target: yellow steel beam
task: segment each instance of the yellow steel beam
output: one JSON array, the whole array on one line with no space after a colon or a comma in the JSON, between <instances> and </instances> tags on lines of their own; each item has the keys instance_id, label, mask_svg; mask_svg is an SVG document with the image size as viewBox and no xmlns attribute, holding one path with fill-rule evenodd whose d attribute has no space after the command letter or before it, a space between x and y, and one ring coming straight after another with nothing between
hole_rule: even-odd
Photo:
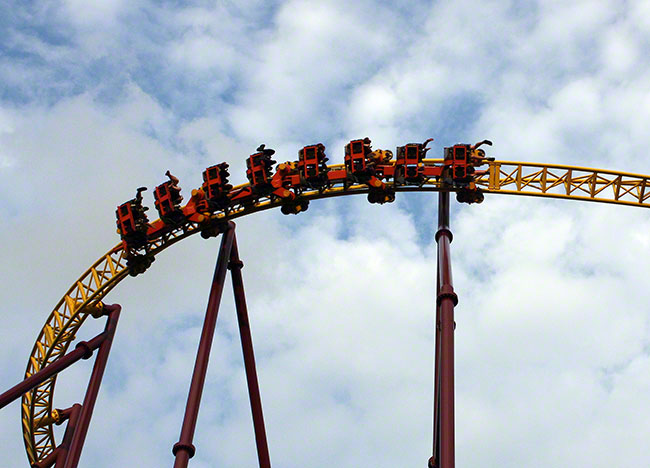
<instances>
[{"instance_id":1,"label":"yellow steel beam","mask_svg":"<svg viewBox=\"0 0 650 468\"><path fill-rule=\"evenodd\" d=\"M650 194L646 188L650 176L638 174L573 166L518 162L496 161L489 163L489 173L478 178L477 185L487 193L494 193L577 200L643 207L650 207Z\"/></svg>"},{"instance_id":2,"label":"yellow steel beam","mask_svg":"<svg viewBox=\"0 0 650 468\"><path fill-rule=\"evenodd\" d=\"M520 162L495 161L490 163L488 172L477 179L477 185L486 193L530 196L589 201L650 208L650 191L646 189L650 176L630 173L571 166ZM125 254L120 244L96 261L67 291L49 316L37 339L28 362L25 378L51 363L66 352L84 321L94 309L93 304L100 300L122 280L128 276ZM22 397L22 428L26 450L30 463L43 460L56 446L51 422L45 418L53 412L53 394L56 380L55 376ZM150 242L151 253L155 255L184 238L200 231L200 225L191 222L185 229L178 228L165 236ZM355 185L345 188L341 183L326 190L306 192L302 194L307 200L364 193L368 191L365 185ZM280 205L263 198L255 205L242 207L229 213L229 220ZM440 181L432 178L419 187L395 187L395 191L437 191L441 189ZM441 160L425 160L425 164L442 164ZM344 165L331 165L331 169L340 169ZM213 218L225 217L223 213L216 213Z\"/></svg>"}]
</instances>

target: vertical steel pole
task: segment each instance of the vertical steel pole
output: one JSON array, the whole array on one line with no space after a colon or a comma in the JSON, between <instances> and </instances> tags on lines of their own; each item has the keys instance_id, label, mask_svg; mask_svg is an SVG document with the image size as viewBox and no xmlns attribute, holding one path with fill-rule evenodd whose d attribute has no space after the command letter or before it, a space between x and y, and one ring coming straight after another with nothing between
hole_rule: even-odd
<instances>
[{"instance_id":1,"label":"vertical steel pole","mask_svg":"<svg viewBox=\"0 0 650 468\"><path fill-rule=\"evenodd\" d=\"M428 468L436 468L439 466L440 454L440 371L441 339L440 332L441 328L440 307L436 303L435 332L434 376L434 395L433 404L434 408L433 415L433 445L432 456L428 462ZM436 288L436 302L440 291L440 274L439 267L437 267Z\"/></svg>"},{"instance_id":2,"label":"vertical steel pole","mask_svg":"<svg viewBox=\"0 0 650 468\"><path fill-rule=\"evenodd\" d=\"M437 305L439 309L440 327L439 398L439 451L440 457L437 461L440 468L454 468L455 464L454 392L454 308L458 300L453 288L451 265L450 247L453 237L449 227L449 192L441 191L439 195L439 209L438 230L435 237L438 244L438 267L439 289L437 297Z\"/></svg>"},{"instance_id":3,"label":"vertical steel pole","mask_svg":"<svg viewBox=\"0 0 650 468\"><path fill-rule=\"evenodd\" d=\"M201 398L208 366L209 356L214 334L220 302L228 264L234 239L234 223L230 222L227 230L223 233L205 317L194 368L179 441L173 446L172 451L175 457L174 468L184 468L188 466L189 460L195 454L195 448L192 442L198 415Z\"/></svg>"},{"instance_id":4,"label":"vertical steel pole","mask_svg":"<svg viewBox=\"0 0 650 468\"><path fill-rule=\"evenodd\" d=\"M97 355L82 407L76 424L65 463L64 468L76 468L78 464L83 446L87 433L95 404L108 358L119 318L121 310L120 305L114 305L110 306L104 306L104 310L108 310L108 318L105 330L106 337L100 346Z\"/></svg>"},{"instance_id":5,"label":"vertical steel pole","mask_svg":"<svg viewBox=\"0 0 650 468\"><path fill-rule=\"evenodd\" d=\"M259 463L260 468L267 468L271 467L264 422L254 354L247 309L241 269L243 265L239 257L236 238L234 238L232 246L229 268L231 271L234 294L241 340L247 381Z\"/></svg>"}]
</instances>

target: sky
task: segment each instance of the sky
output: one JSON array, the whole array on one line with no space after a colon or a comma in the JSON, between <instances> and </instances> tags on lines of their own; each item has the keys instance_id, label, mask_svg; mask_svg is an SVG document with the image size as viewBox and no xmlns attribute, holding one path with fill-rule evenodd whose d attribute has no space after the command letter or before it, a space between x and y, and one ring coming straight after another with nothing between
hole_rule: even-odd
<instances>
[{"instance_id":1,"label":"sky","mask_svg":"<svg viewBox=\"0 0 650 468\"><path fill-rule=\"evenodd\" d=\"M491 138L490 155L502 160L567 164L648 174L650 170L650 3L642 0L510 1L306 1L38 0L30 2L8 1L0 4L0 310L0 389L21 381L34 342L49 313L68 288L97 259L118 242L113 211L142 185L153 212L152 191L168 169L178 177L186 195L200 185L203 168L227 160L234 183L244 183L244 160L261 142L277 151L278 160L295 160L300 147L322 141L331 163L342 163L345 142L369 135L375 148L391 149L409 142L435 138L430 156L441 157L443 146ZM451 205L453 281L460 300L456 310L456 451L458 467L573 467L650 466L650 404L650 294L645 277L650 247L650 220L645 209L571 201L488 195L482 205ZM297 217L270 210L237 220L237 233L273 467L424 467L431 453L435 278L436 194L399 194L394 204L376 206L359 197L318 200ZM123 310L80 467L170 466L180 427L219 241L194 236L163 252L146 274L123 281L105 300L122 305ZM256 466L255 445L235 315L227 283L194 441L193 468ZM21 435L19 402L0 411L1 467L28 466ZM58 377L54 406L64 408L82 399L92 363L84 361ZM88 321L77 338L91 338L104 324Z\"/></svg>"}]
</instances>

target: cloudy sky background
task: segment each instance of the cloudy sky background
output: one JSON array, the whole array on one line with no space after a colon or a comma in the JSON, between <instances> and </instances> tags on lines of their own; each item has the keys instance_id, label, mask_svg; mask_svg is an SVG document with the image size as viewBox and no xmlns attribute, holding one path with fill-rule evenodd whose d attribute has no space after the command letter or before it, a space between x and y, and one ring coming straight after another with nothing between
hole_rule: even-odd
<instances>
[{"instance_id":1,"label":"cloudy sky background","mask_svg":"<svg viewBox=\"0 0 650 468\"><path fill-rule=\"evenodd\" d=\"M114 207L133 196L136 186L149 186L146 198L153 211L152 191L168 168L179 177L187 199L206 166L227 160L235 183L244 182L244 158L262 142L278 151L278 160L293 160L301 146L323 141L331 162L342 162L344 142L369 135L377 149L435 137L433 156L452 143L493 139L492 155L500 159L569 164L650 173L650 4L646 1L405 1L396 6L380 1L284 1L192 2L140 0L10 2L0 4L0 242L0 390L21 379L34 341L51 309L84 269L116 243ZM650 466L650 292L647 286L650 223L647 210L558 200L489 196L481 206L452 206L454 282L461 301L456 310L456 466L553 467ZM277 209L239 220L238 236L271 455L274 467L424 467L430 454L434 323L436 195L401 195L393 205L369 206L364 197L317 201L301 216L284 217ZM146 275L125 281L106 298L124 309L80 466L172 466L171 446L177 442L218 243L194 237L163 253ZM256 466L256 454L231 293L226 289L195 438L193 468ZM17 402L0 412L1 466L26 467ZM82 399L91 364L84 362L59 377L55 405L64 408ZM92 336L103 324L86 324L80 338Z\"/></svg>"}]
</instances>

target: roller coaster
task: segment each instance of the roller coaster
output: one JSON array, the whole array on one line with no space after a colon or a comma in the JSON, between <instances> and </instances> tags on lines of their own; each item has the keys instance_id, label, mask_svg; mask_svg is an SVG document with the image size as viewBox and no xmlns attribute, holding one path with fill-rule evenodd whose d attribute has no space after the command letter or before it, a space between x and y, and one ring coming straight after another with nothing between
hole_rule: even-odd
<instances>
[{"instance_id":1,"label":"roller coaster","mask_svg":"<svg viewBox=\"0 0 650 468\"><path fill-rule=\"evenodd\" d=\"M121 309L118 305L105 305L105 297L121 280L144 273L163 250L196 233L207 239L221 235L222 239L180 438L173 448L176 468L186 467L195 450L192 441L222 289L227 269L231 270L260 467L270 466L241 273L242 264L237 248L234 219L260 211L278 207L286 215L304 213L312 200L365 193L370 203L384 204L394 201L397 192L438 192L438 267L434 385L434 420L432 456L427 463L430 468L453 468L455 459L454 437L453 310L458 301L451 279L449 211L449 194L455 192L458 203L482 203L485 194L504 194L587 201L650 208L650 176L573 166L501 161L487 156L482 146L491 146L489 139L473 144L457 144L444 149L443 159L426 159L430 138L422 143L409 143L396 149L395 159L391 150L373 150L370 138L352 140L344 146L344 164L327 165L325 146L319 143L304 147L298 153L298 160L277 164L272 158L274 151L261 144L246 160L247 184L232 186L229 182L229 166L224 162L205 169L202 186L192 191L190 199L183 205L179 180L167 170L168 179L154 189L154 204L160 219L150 222L143 201L144 187L137 188L136 197L116 207L116 220L120 242L94 263L76 280L53 309L37 338L28 362L24 380L0 396L0 408L22 396L22 432L28 460L33 468L75 468L78 463ZM79 360L89 358L99 349L83 404L60 410L54 404L54 392L57 374ZM76 342L74 351L68 351L85 319L107 317L105 331L89 341ZM67 422L63 441L55 443L53 426Z\"/></svg>"}]
</instances>

